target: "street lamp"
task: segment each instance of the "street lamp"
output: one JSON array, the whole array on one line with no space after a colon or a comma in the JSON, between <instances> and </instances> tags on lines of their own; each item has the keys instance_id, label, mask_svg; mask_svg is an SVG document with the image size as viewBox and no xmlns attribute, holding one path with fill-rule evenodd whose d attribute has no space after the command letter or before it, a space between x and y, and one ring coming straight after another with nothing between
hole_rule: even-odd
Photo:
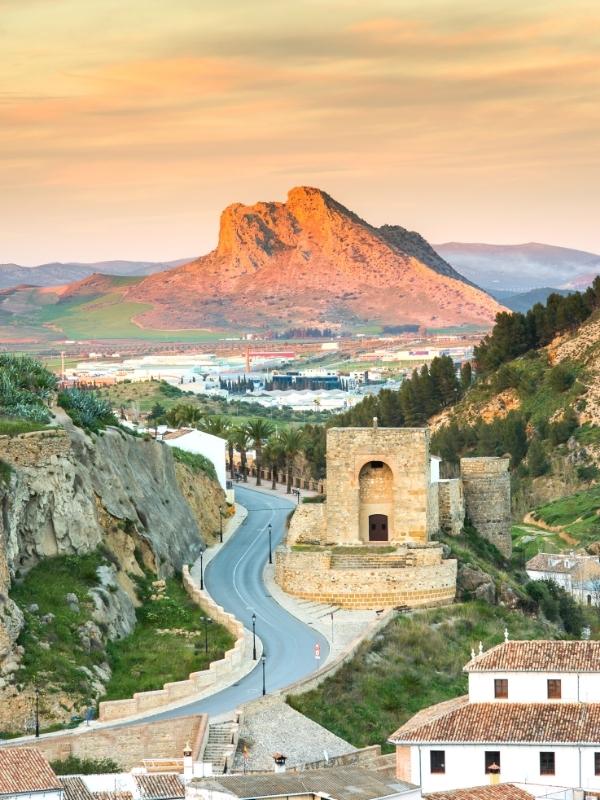
<instances>
[{"instance_id":1,"label":"street lamp","mask_svg":"<svg viewBox=\"0 0 600 800\"><path fill-rule=\"evenodd\" d=\"M271 523L268 524L269 546L269 564L272 564L272 527Z\"/></svg>"},{"instance_id":2,"label":"street lamp","mask_svg":"<svg viewBox=\"0 0 600 800\"><path fill-rule=\"evenodd\" d=\"M220 542L222 545L223 541L223 513L221 508L220 510Z\"/></svg>"},{"instance_id":3,"label":"street lamp","mask_svg":"<svg viewBox=\"0 0 600 800\"><path fill-rule=\"evenodd\" d=\"M262 696L266 695L266 689L265 670L266 656L263 654L261 658L262 666Z\"/></svg>"},{"instance_id":4,"label":"street lamp","mask_svg":"<svg viewBox=\"0 0 600 800\"><path fill-rule=\"evenodd\" d=\"M205 653L208 654L208 625L212 623L212 619L209 617L205 616L201 618L204 623L205 643Z\"/></svg>"},{"instance_id":5,"label":"street lamp","mask_svg":"<svg viewBox=\"0 0 600 800\"><path fill-rule=\"evenodd\" d=\"M200 549L200 589L204 591L204 578L203 557L204 549Z\"/></svg>"},{"instance_id":6,"label":"street lamp","mask_svg":"<svg viewBox=\"0 0 600 800\"><path fill-rule=\"evenodd\" d=\"M253 660L255 660L255 662L257 658L256 651L256 615L254 612L252 615L252 622L253 644Z\"/></svg>"},{"instance_id":7,"label":"street lamp","mask_svg":"<svg viewBox=\"0 0 600 800\"><path fill-rule=\"evenodd\" d=\"M35 690L35 737L38 738L40 737L40 730L39 707L39 702L40 690L36 685Z\"/></svg>"}]
</instances>

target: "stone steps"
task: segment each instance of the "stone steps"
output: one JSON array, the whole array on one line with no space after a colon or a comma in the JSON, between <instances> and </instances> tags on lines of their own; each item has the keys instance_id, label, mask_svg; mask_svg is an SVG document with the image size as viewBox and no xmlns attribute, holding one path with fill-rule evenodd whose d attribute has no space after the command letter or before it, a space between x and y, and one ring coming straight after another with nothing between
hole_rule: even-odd
<instances>
[{"instance_id":1,"label":"stone steps","mask_svg":"<svg viewBox=\"0 0 600 800\"><path fill-rule=\"evenodd\" d=\"M206 745L204 749L203 760L212 763L213 771L214 774L222 774L224 773L228 757L231 753L236 725L232 720L227 722L210 724L208 737Z\"/></svg>"}]
</instances>

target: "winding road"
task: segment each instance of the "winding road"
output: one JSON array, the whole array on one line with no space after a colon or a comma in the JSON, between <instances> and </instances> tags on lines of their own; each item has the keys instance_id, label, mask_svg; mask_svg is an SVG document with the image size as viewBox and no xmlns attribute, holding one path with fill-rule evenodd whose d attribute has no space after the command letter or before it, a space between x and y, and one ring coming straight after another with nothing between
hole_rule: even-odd
<instances>
[{"instance_id":1,"label":"winding road","mask_svg":"<svg viewBox=\"0 0 600 800\"><path fill-rule=\"evenodd\" d=\"M329 645L326 639L309 626L287 612L269 594L261 577L268 557L268 524L272 524L272 546L274 550L284 536L286 518L293 506L291 502L279 496L257 491L241 486L236 486L236 500L248 509L248 517L237 532L225 544L205 569L204 581L207 589L215 600L244 624L247 629L252 630L252 614L256 613L256 633L264 645L266 689L267 693L280 689L315 671L329 655ZM209 697L146 717L145 722L160 720L202 712L212 715L224 714L262 695L262 665L259 661L254 669L237 683ZM317 642L320 646L321 661L315 660L314 647Z\"/></svg>"}]
</instances>

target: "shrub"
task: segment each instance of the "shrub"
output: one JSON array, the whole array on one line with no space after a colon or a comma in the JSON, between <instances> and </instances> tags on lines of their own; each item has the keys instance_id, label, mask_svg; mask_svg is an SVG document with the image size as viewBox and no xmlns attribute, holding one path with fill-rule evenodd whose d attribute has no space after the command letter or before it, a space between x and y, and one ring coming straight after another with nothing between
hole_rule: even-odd
<instances>
[{"instance_id":1,"label":"shrub","mask_svg":"<svg viewBox=\"0 0 600 800\"><path fill-rule=\"evenodd\" d=\"M108 401L103 399L94 391L75 389L68 389L61 392L58 397L58 403L70 416L74 424L88 431L97 432L109 425L118 425L117 420Z\"/></svg>"},{"instance_id":2,"label":"shrub","mask_svg":"<svg viewBox=\"0 0 600 800\"><path fill-rule=\"evenodd\" d=\"M554 391L562 393L572 387L575 381L575 375L565 364L557 364L549 373L548 380L549 384Z\"/></svg>"},{"instance_id":3,"label":"shrub","mask_svg":"<svg viewBox=\"0 0 600 800\"><path fill-rule=\"evenodd\" d=\"M56 386L56 380L55 376L34 359L27 356L19 356L8 354L0 354L0 415L44 424L49 422L50 416L47 403Z\"/></svg>"},{"instance_id":4,"label":"shrub","mask_svg":"<svg viewBox=\"0 0 600 800\"><path fill-rule=\"evenodd\" d=\"M326 495L320 494L321 495L309 496L303 497L302 502L305 503L324 503L326 500Z\"/></svg>"},{"instance_id":5,"label":"shrub","mask_svg":"<svg viewBox=\"0 0 600 800\"><path fill-rule=\"evenodd\" d=\"M50 762L50 766L54 771L56 775L72 775L74 774L87 775L107 773L117 773L121 771L120 765L112 759L108 758L96 759L86 758L82 759L75 756L70 756L65 759Z\"/></svg>"}]
</instances>

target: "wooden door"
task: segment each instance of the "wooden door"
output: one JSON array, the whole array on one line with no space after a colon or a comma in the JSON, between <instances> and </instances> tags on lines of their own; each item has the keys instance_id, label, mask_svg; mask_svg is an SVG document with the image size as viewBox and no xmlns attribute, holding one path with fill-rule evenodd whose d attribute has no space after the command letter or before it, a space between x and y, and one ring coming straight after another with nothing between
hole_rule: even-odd
<instances>
[{"instance_id":1,"label":"wooden door","mask_svg":"<svg viewBox=\"0 0 600 800\"><path fill-rule=\"evenodd\" d=\"M387 515L381 514L374 514L369 516L369 541L375 542L388 541L388 519Z\"/></svg>"}]
</instances>

